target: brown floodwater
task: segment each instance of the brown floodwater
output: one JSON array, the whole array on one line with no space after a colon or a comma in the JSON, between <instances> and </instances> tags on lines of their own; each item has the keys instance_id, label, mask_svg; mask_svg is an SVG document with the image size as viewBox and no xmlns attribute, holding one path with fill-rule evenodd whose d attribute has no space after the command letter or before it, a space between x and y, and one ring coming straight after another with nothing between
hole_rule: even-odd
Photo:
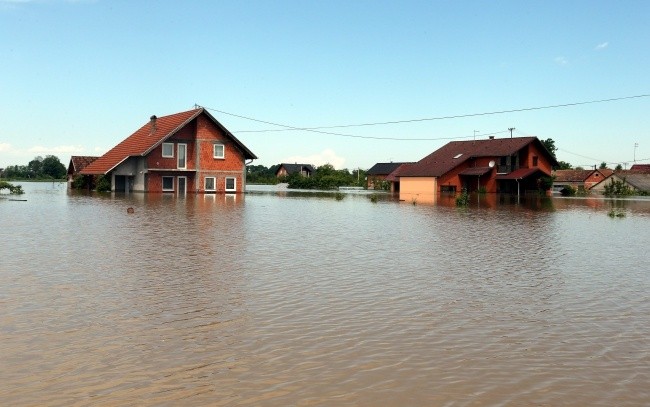
<instances>
[{"instance_id":1,"label":"brown floodwater","mask_svg":"<svg viewBox=\"0 0 650 407\"><path fill-rule=\"evenodd\" d=\"M432 205L413 204L363 192L330 193L292 192L271 187L250 187L248 194L236 196L87 195L66 192L65 184L24 183L26 202L0 198L0 404L15 406L197 405L239 406L650 406L650 200L623 200L485 196L474 197L468 208L459 209L445 196Z\"/></svg>"}]
</instances>

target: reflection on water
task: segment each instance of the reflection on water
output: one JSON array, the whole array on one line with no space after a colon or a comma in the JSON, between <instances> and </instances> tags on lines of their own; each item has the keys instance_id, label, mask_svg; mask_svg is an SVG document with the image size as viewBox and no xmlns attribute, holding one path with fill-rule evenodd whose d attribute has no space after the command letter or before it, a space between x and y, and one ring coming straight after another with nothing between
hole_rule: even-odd
<instances>
[{"instance_id":1,"label":"reflection on water","mask_svg":"<svg viewBox=\"0 0 650 407\"><path fill-rule=\"evenodd\" d=\"M650 237L650 201L524 197L474 196L469 208L457 209L453 200L441 198L435 205L403 203L383 193L373 200L370 192L348 192L339 200L332 193L290 192L262 186L240 196L93 195L68 193L56 183L24 184L26 202L0 201L3 238L0 277L0 397L6 405L478 405L647 405L650 401L650 311L647 245ZM616 205L627 216L613 219L606 214Z\"/></svg>"}]
</instances>

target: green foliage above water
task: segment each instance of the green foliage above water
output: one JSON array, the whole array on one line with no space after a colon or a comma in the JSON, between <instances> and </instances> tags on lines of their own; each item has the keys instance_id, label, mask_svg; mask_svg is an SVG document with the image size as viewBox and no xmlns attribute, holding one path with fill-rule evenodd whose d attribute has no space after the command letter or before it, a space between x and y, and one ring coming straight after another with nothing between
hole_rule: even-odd
<instances>
[{"instance_id":1,"label":"green foliage above water","mask_svg":"<svg viewBox=\"0 0 650 407\"><path fill-rule=\"evenodd\" d=\"M466 189L463 188L461 192L456 198L456 206L463 207L465 207L469 205L470 196Z\"/></svg>"},{"instance_id":2,"label":"green foliage above water","mask_svg":"<svg viewBox=\"0 0 650 407\"><path fill-rule=\"evenodd\" d=\"M627 196L634 195L634 190L625 182L625 178L620 181L612 178L609 184L604 186L604 195L610 197L614 197Z\"/></svg>"},{"instance_id":3,"label":"green foliage above water","mask_svg":"<svg viewBox=\"0 0 650 407\"><path fill-rule=\"evenodd\" d=\"M348 169L337 170L330 164L326 164L316 168L315 172L312 176L308 177L303 176L297 173L290 175L282 180L288 183L288 188L295 189L310 189L331 190L343 186L363 186L366 180L357 169L351 173Z\"/></svg>"},{"instance_id":4,"label":"green foliage above water","mask_svg":"<svg viewBox=\"0 0 650 407\"><path fill-rule=\"evenodd\" d=\"M24 190L23 192L21 185L14 185L8 182L4 181L0 181L0 191L1 191L5 189L9 190L10 194L21 195L19 194L24 194Z\"/></svg>"},{"instance_id":5,"label":"green foliage above water","mask_svg":"<svg viewBox=\"0 0 650 407\"><path fill-rule=\"evenodd\" d=\"M48 155L44 158L38 155L26 165L11 165L4 169L3 173L3 177L7 179L40 180L65 179L67 171L65 166L60 161L58 157L52 155Z\"/></svg>"}]
</instances>

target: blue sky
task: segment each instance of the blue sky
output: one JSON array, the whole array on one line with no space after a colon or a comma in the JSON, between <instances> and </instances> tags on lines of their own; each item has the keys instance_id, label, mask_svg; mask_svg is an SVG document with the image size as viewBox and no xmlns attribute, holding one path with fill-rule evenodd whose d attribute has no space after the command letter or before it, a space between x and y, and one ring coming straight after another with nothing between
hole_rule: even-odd
<instances>
[{"instance_id":1,"label":"blue sky","mask_svg":"<svg viewBox=\"0 0 650 407\"><path fill-rule=\"evenodd\" d=\"M70 155L100 155L139 128L154 114L161 116L193 108L195 103L205 107L260 158L254 163L268 166L282 162L332 163L336 168L368 168L377 162L418 160L453 139L509 137L508 127L515 127L513 135L555 139L559 159L581 166L607 163L650 163L650 96L650 87L650 1L638 1L268 1L0 0L0 166L26 164L37 155L55 154L67 165ZM331 134L291 130L264 122L303 128L414 120L433 119L394 124L320 129ZM615 98L628 98L615 101L496 114L473 115Z\"/></svg>"}]
</instances>

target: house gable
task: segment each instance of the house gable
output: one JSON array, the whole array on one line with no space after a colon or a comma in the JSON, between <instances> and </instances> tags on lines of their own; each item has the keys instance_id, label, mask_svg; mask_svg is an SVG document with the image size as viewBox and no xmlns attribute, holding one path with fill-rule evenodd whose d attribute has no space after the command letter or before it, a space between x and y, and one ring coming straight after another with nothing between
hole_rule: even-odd
<instances>
[{"instance_id":1,"label":"house gable","mask_svg":"<svg viewBox=\"0 0 650 407\"><path fill-rule=\"evenodd\" d=\"M84 175L103 174L110 174L112 190L163 192L207 191L212 192L227 191L238 192L242 191L245 184L245 161L257 157L205 110L200 108L163 117L152 116L150 121L82 171Z\"/></svg>"},{"instance_id":2,"label":"house gable","mask_svg":"<svg viewBox=\"0 0 650 407\"><path fill-rule=\"evenodd\" d=\"M231 140L243 153L245 159L256 159L257 157L249 150L212 116L203 108L199 108L188 111L161 117L151 116L150 121L83 170L81 174L106 174L131 156L145 156L158 147L170 137L183 138L191 138L190 134L194 134L193 128L187 126L196 118L201 115L205 116L219 128L227 138Z\"/></svg>"}]
</instances>

